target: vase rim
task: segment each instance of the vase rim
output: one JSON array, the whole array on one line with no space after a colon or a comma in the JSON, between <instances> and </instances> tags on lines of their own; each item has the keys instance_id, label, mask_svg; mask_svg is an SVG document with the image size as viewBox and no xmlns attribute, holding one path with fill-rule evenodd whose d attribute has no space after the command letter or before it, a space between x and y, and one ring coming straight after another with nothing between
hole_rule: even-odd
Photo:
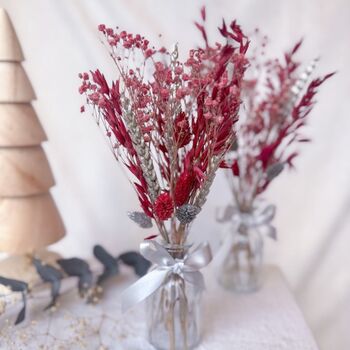
<instances>
[{"instance_id":1,"label":"vase rim","mask_svg":"<svg viewBox=\"0 0 350 350\"><path fill-rule=\"evenodd\" d=\"M182 244L178 244L163 242L162 245L173 258L180 258L180 259L184 258L193 244L186 243Z\"/></svg>"},{"instance_id":2,"label":"vase rim","mask_svg":"<svg viewBox=\"0 0 350 350\"><path fill-rule=\"evenodd\" d=\"M176 243L161 242L161 245L166 249L188 249L192 247L193 245L193 243L175 244Z\"/></svg>"}]
</instances>

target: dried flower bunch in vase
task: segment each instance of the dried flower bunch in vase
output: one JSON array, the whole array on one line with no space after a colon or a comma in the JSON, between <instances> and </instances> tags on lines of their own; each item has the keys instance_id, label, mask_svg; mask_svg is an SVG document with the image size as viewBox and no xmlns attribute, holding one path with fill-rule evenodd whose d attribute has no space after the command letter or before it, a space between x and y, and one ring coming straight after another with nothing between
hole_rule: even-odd
<instances>
[{"instance_id":1,"label":"dried flower bunch in vase","mask_svg":"<svg viewBox=\"0 0 350 350\"><path fill-rule=\"evenodd\" d=\"M155 264L154 269L126 292L125 304L126 308L151 295L148 300L149 341L158 349L191 349L199 342L200 332L198 324L199 300L203 286L203 277L198 270L212 260L208 245L203 243L191 253L187 239L189 226L203 207L216 173L225 154L235 141L234 125L238 119L242 80L248 62L245 56L249 44L238 25L233 21L228 29L224 23L222 30L223 43L210 47L204 26L206 16L204 7L201 12L203 24L196 23L204 38L204 48L190 50L187 59L183 62L179 60L177 44L172 51L151 46L145 37L100 25L99 29L109 50L119 76L118 80L108 83L100 70L80 74L82 81L80 93L85 95L87 104L91 106L96 120L104 129L116 159L126 167L130 176L130 182L136 191L143 211L129 213L129 217L142 227L150 227L155 224L162 240L145 240L141 245L141 253Z\"/></svg>"},{"instance_id":2,"label":"dried flower bunch in vase","mask_svg":"<svg viewBox=\"0 0 350 350\"><path fill-rule=\"evenodd\" d=\"M218 277L220 282L224 287L240 292L247 292L257 290L261 283L261 274L263 247L263 236L268 236L276 240L276 230L271 223L275 213L275 207L271 205L262 206L262 196L270 184L284 169L293 167L293 160L297 156L296 145L310 141L303 135L302 130L315 103L315 95L320 85L335 73L329 74L313 80L310 77L316 65L316 59L303 69L295 56L301 45L301 41L294 46L290 52L285 53L283 59L264 59L264 53L267 40L265 36L253 51L252 57L249 57L250 66L242 86L242 106L237 133L237 139L221 166L229 169L228 176L230 186L234 199L234 204L226 207L222 214L218 216L218 221L230 223L230 231L223 244L219 258L221 267Z\"/></svg>"}]
</instances>

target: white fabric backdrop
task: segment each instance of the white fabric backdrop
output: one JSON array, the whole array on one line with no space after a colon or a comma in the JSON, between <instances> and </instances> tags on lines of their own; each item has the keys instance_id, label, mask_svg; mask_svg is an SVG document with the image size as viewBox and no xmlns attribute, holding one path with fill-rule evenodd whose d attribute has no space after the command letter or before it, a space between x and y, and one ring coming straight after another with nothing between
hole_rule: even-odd
<instances>
[{"instance_id":1,"label":"white fabric backdrop","mask_svg":"<svg viewBox=\"0 0 350 350\"><path fill-rule=\"evenodd\" d=\"M348 42L350 31L350 4L348 0L277 1L269 0L206 1L209 21L214 27L224 14L227 19L236 18L249 31L257 26L272 39L272 50L276 53L288 48L300 37L306 37L302 55L306 61L320 55L322 59L317 72L323 73L338 69L338 74L323 86L307 132L314 141L302 149L302 156L296 161L297 171L283 174L271 188L266 197L279 207L275 222L279 232L279 243L267 243L266 259L281 266L316 336L322 350L330 349L345 350L350 349L350 253L350 215L350 160L348 153L350 142L349 92L350 88L349 72L350 50ZM201 39L191 22L199 16L200 1L122 0L0 0L0 5L7 9L14 23L27 59L24 64L39 98L34 105L50 139L45 146L58 186L52 190L67 227L67 237L55 247L67 255L90 256L93 243L100 242L116 252L135 247L145 234L129 222L124 212L137 208L136 198L113 158L92 119L78 112L83 99L78 94L78 72L98 67L113 76L113 67L107 54L99 42L96 26L100 23L123 26L128 30L145 34L154 40L159 40L158 33L164 34L160 40L167 45L179 41L183 51ZM229 201L224 177L219 175L205 209L194 226L192 236L195 241L206 237L216 247L220 229L214 221L214 208Z\"/></svg>"}]
</instances>

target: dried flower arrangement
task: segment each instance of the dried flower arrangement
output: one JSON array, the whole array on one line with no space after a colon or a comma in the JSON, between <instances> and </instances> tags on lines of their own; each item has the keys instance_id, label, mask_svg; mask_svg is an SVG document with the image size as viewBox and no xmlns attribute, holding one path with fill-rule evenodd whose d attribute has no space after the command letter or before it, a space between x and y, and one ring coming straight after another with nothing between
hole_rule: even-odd
<instances>
[{"instance_id":1,"label":"dried flower arrangement","mask_svg":"<svg viewBox=\"0 0 350 350\"><path fill-rule=\"evenodd\" d=\"M204 40L204 47L190 50L186 60L180 61L177 44L171 52L164 48L151 47L148 40L143 36L100 25L99 29L102 34L118 73L118 79L108 84L103 74L98 70L80 74L81 81L80 93L85 95L87 104L91 106L97 122L104 128L116 159L122 163L128 171L130 181L136 191L143 212L130 212L129 217L141 227L150 228L154 222L162 239L160 243L149 238L139 246L141 254L153 263L153 270L125 291L121 297L124 310L149 297L147 311L150 343L157 348L182 349L194 348L200 340L199 311L201 294L204 288L204 278L199 270L210 262L212 257L209 245L203 242L190 253L186 244L189 226L203 207L216 173L226 153L235 141L234 125L237 121L240 107L243 76L248 64L246 57L249 42L234 20L228 28L224 22L219 30L224 42L210 46L205 27L206 13L203 7L201 13L202 22L196 24Z\"/></svg>"},{"instance_id":2,"label":"dried flower arrangement","mask_svg":"<svg viewBox=\"0 0 350 350\"><path fill-rule=\"evenodd\" d=\"M237 140L220 166L230 170L227 174L235 202L227 206L217 220L230 223L230 232L226 237L217 261L222 270L218 273L219 281L225 288L240 292L249 292L260 288L262 276L263 236L277 239L276 229L272 223L275 213L275 206L270 204L261 209L262 194L276 177L287 167L293 167L293 160L298 154L296 148L297 144L310 141L301 132L315 103L315 96L320 85L335 73L331 73L308 82L316 64L316 59L301 73L300 71L301 63L294 58L302 43L300 40L290 51L285 53L283 59L266 59L264 53L268 38L264 37L255 48L251 44L253 55L248 58L250 65L242 85L242 105L239 122L237 126ZM255 32L259 38L259 31Z\"/></svg>"},{"instance_id":3,"label":"dried flower arrangement","mask_svg":"<svg viewBox=\"0 0 350 350\"><path fill-rule=\"evenodd\" d=\"M271 182L287 167L293 167L293 160L299 154L295 149L296 144L310 142L309 138L304 137L301 131L308 121L308 117L316 102L315 96L320 85L335 73L331 73L314 79L309 82L312 73L316 65L317 60L312 61L304 71L300 72L301 63L295 57L303 41L298 42L290 51L285 53L283 59L276 59L264 58L268 38L264 37L253 52L253 56L249 58L250 66L247 74L253 76L249 79L245 79L242 85L242 106L237 134L237 140L227 158L220 166L231 169L232 190L237 206L241 212L251 212L256 198L267 189Z\"/></svg>"},{"instance_id":4,"label":"dried flower arrangement","mask_svg":"<svg viewBox=\"0 0 350 350\"><path fill-rule=\"evenodd\" d=\"M179 61L177 44L171 53L163 47L158 49L151 47L148 40L143 36L109 28L104 25L99 26L119 75L118 79L108 84L103 74L98 70L80 74L82 81L80 93L85 95L87 104L91 106L97 122L105 131L116 159L125 165L129 173L131 182L137 193L143 212L131 212L128 216L142 227L151 227L154 220L160 234L165 242L175 244L183 244L187 236L187 227L201 210L205 202L216 172L227 150L231 148L235 140L234 125L238 118L243 77L248 62L245 56L248 46L248 41L237 24L233 21L228 29L224 23L220 31L225 42L210 46L203 24L196 23L203 36L205 43L205 48L192 49L184 62ZM206 15L204 7L200 13L204 23Z\"/></svg>"}]
</instances>

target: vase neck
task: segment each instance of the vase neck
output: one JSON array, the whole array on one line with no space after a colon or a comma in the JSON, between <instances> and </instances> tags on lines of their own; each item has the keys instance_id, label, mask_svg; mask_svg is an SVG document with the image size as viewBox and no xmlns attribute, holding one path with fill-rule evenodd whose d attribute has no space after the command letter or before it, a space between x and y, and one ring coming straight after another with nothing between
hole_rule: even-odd
<instances>
[{"instance_id":1,"label":"vase neck","mask_svg":"<svg viewBox=\"0 0 350 350\"><path fill-rule=\"evenodd\" d=\"M243 236L247 236L249 232L249 230L247 226L243 224L240 224L237 231L238 231L239 234Z\"/></svg>"},{"instance_id":2,"label":"vase neck","mask_svg":"<svg viewBox=\"0 0 350 350\"><path fill-rule=\"evenodd\" d=\"M181 245L177 244L165 244L164 247L171 256L175 259L183 259L186 255L190 247L190 245L186 244Z\"/></svg>"}]
</instances>

